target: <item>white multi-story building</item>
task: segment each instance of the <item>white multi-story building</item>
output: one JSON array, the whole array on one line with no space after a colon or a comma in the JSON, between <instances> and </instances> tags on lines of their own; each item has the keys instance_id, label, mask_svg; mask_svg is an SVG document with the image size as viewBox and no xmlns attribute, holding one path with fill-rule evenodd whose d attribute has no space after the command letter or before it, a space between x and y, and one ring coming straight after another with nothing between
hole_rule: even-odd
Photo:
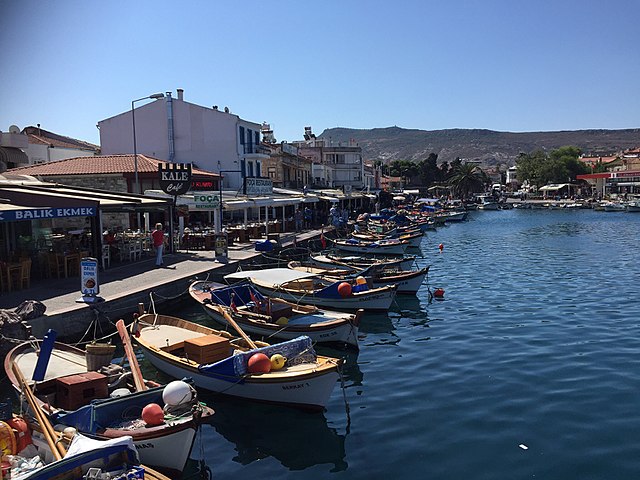
<instances>
[{"instance_id":1,"label":"white multi-story building","mask_svg":"<svg viewBox=\"0 0 640 480\"><path fill-rule=\"evenodd\" d=\"M261 124L244 120L229 111L226 107L222 110L215 106L208 108L184 101L182 89L177 89L177 99L168 91L164 96L154 95L155 100L137 107L133 104L146 98L133 101L131 110L98 122L102 154L107 155L122 153L141 153L169 162L180 163L191 163L200 169L224 174L224 188L241 189L245 178L266 176L261 163L269 157L269 153L260 143ZM133 126L135 120L135 152Z\"/></svg>"},{"instance_id":2,"label":"white multi-story building","mask_svg":"<svg viewBox=\"0 0 640 480\"><path fill-rule=\"evenodd\" d=\"M312 159L312 183L314 187L321 188L326 187L343 189L347 191L362 189L364 185L364 168L361 148L353 141L345 143L316 138L311 132L310 127L305 127L305 142L295 142L299 149L299 154Z\"/></svg>"}]
</instances>

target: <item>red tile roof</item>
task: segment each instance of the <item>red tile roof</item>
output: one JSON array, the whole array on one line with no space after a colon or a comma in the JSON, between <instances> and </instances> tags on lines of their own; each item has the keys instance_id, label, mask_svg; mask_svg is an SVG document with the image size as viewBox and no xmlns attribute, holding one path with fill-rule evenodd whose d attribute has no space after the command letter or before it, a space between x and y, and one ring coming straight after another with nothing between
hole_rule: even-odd
<instances>
[{"instance_id":1,"label":"red tile roof","mask_svg":"<svg viewBox=\"0 0 640 480\"><path fill-rule=\"evenodd\" d=\"M50 145L54 147L87 150L98 152L100 148L98 145L53 133L38 127L29 126L24 128L23 131L29 138L29 143L36 144Z\"/></svg>"},{"instance_id":2,"label":"red tile roof","mask_svg":"<svg viewBox=\"0 0 640 480\"><path fill-rule=\"evenodd\" d=\"M17 173L26 175L41 176L89 175L102 174L135 173L135 167L134 154L123 154L121 155L113 155L78 157L40 164L11 169L10 173ZM158 165L166 162L138 153L138 173L158 172ZM193 168L192 173L199 176L218 177L218 174L199 169Z\"/></svg>"}]
</instances>

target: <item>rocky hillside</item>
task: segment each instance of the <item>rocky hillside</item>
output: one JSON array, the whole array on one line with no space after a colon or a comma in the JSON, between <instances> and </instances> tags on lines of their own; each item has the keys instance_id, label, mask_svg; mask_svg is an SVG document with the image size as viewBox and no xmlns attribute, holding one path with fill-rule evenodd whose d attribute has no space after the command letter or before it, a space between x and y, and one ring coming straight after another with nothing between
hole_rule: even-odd
<instances>
[{"instance_id":1,"label":"rocky hillside","mask_svg":"<svg viewBox=\"0 0 640 480\"><path fill-rule=\"evenodd\" d=\"M478 129L452 129L428 131L391 127L366 130L342 128L327 129L319 137L335 142L347 142L352 138L361 146L365 160L407 160L418 161L425 158L432 152L438 154L438 161L451 161L458 157L468 160L479 160L485 165L507 164L512 165L520 152L528 153L541 149L549 150L568 145L578 146L583 152L601 155L609 154L620 150L640 146L640 129L612 130L591 130L513 133Z\"/></svg>"}]
</instances>

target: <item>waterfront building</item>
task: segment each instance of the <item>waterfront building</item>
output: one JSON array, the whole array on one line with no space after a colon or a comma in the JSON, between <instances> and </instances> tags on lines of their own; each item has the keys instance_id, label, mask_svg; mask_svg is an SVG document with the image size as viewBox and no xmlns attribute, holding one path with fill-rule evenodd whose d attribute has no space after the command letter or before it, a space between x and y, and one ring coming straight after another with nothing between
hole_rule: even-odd
<instances>
[{"instance_id":1,"label":"waterfront building","mask_svg":"<svg viewBox=\"0 0 640 480\"><path fill-rule=\"evenodd\" d=\"M361 190L365 186L364 179L364 166L361 147L353 140L345 143L341 142L334 142L330 139L318 139L312 132L311 127L305 127L304 141L292 142L298 147L300 155L310 158L312 162L312 188L336 188L341 189L346 193L356 190Z\"/></svg>"},{"instance_id":2,"label":"waterfront building","mask_svg":"<svg viewBox=\"0 0 640 480\"><path fill-rule=\"evenodd\" d=\"M135 148L137 152L172 163L188 163L211 172L222 172L224 187L237 190L243 188L245 178L265 176L262 164L269 156L269 152L260 141L261 124L243 119L231 112L229 108L220 109L217 105L206 107L185 101L183 89L177 89L177 99L169 92L153 101L98 122L102 154L107 155L133 153ZM135 116L135 146L133 132L133 120Z\"/></svg>"}]
</instances>

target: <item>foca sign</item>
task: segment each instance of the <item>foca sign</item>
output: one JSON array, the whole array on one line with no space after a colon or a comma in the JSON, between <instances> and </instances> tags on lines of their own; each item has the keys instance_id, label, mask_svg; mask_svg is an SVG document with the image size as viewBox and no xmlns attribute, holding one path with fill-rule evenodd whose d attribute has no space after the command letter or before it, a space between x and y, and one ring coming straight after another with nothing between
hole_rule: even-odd
<instances>
[{"instance_id":1,"label":"foca sign","mask_svg":"<svg viewBox=\"0 0 640 480\"><path fill-rule=\"evenodd\" d=\"M191 185L192 169L191 164L175 163L159 164L160 186L165 193L176 196L184 194L190 189Z\"/></svg>"}]
</instances>

